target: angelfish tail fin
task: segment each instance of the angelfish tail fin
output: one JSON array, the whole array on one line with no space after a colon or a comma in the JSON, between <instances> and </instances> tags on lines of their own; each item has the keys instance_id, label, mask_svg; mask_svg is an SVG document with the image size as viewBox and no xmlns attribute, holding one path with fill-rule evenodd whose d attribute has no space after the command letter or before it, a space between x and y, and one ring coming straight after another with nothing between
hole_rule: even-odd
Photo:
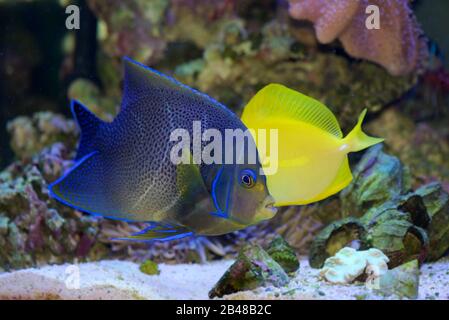
<instances>
[{"instance_id":1,"label":"angelfish tail fin","mask_svg":"<svg viewBox=\"0 0 449 320\"><path fill-rule=\"evenodd\" d=\"M96 116L83 105L83 104L76 100L71 100L71 110L80 130L80 139L75 160L79 160L94 151L96 146L96 139L98 131L101 126L104 122Z\"/></svg>"},{"instance_id":2,"label":"angelfish tail fin","mask_svg":"<svg viewBox=\"0 0 449 320\"><path fill-rule=\"evenodd\" d=\"M382 138L370 137L362 131L362 123L364 119L368 109L364 109L360 115L358 121L356 125L350 133L344 138L344 142L349 146L349 152L354 152L362 150L367 148L373 145L383 142L385 140Z\"/></svg>"},{"instance_id":3,"label":"angelfish tail fin","mask_svg":"<svg viewBox=\"0 0 449 320\"><path fill-rule=\"evenodd\" d=\"M96 215L102 215L103 212L108 212L110 209L109 205L112 201L105 199L104 189L104 167L102 163L100 155L96 150L80 159L72 168L57 180L49 185L49 191L51 196L62 203L78 210Z\"/></svg>"},{"instance_id":4,"label":"angelfish tail fin","mask_svg":"<svg viewBox=\"0 0 449 320\"><path fill-rule=\"evenodd\" d=\"M117 185L111 183L109 170L103 156L97 151L93 151L76 162L64 175L48 186L50 196L62 203L77 210L97 216L102 216L112 219L129 221L138 218L135 214L128 212L116 195Z\"/></svg>"}]
</instances>

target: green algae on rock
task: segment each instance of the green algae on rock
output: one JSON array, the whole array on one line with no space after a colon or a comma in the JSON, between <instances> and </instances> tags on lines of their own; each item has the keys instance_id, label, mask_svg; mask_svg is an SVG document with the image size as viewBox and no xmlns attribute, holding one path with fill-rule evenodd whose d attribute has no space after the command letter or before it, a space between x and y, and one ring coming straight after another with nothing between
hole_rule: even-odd
<instances>
[{"instance_id":1,"label":"green algae on rock","mask_svg":"<svg viewBox=\"0 0 449 320\"><path fill-rule=\"evenodd\" d=\"M144 273L148 275L156 275L160 274L160 271L158 267L157 263L151 260L146 260L139 266L139 270Z\"/></svg>"},{"instance_id":2,"label":"green algae on rock","mask_svg":"<svg viewBox=\"0 0 449 320\"><path fill-rule=\"evenodd\" d=\"M324 264L327 258L334 256L339 250L349 245L354 244L361 249L368 248L366 237L366 230L363 224L357 218L349 217L344 219L333 222L326 227L316 236L311 245L309 255L309 263L312 268L321 268Z\"/></svg>"},{"instance_id":3,"label":"green algae on rock","mask_svg":"<svg viewBox=\"0 0 449 320\"><path fill-rule=\"evenodd\" d=\"M423 186L416 190L415 194L421 196L430 218L429 226L427 226L427 230L429 239L429 250L427 258L428 261L435 261L443 256L449 249L449 195L439 183L432 183Z\"/></svg>"},{"instance_id":4,"label":"green algae on rock","mask_svg":"<svg viewBox=\"0 0 449 320\"><path fill-rule=\"evenodd\" d=\"M419 279L419 264L417 260L413 260L408 262L393 269L389 270L379 278L378 284L378 288L375 288L376 291L382 294L387 296L394 295L401 299L404 298L415 299L418 297Z\"/></svg>"},{"instance_id":5,"label":"green algae on rock","mask_svg":"<svg viewBox=\"0 0 449 320\"><path fill-rule=\"evenodd\" d=\"M414 203L420 203L414 201L414 196L412 195L401 201L391 201L377 207L375 207L368 211L361 219L367 231L367 239L369 246L379 249L390 258L389 267L393 268L411 260L418 259L421 263L426 259L428 248L428 239L426 231L422 228L415 224L409 211L413 211L417 208L407 203L408 199ZM423 211L418 212L419 215L426 215L425 207Z\"/></svg>"},{"instance_id":6,"label":"green algae on rock","mask_svg":"<svg viewBox=\"0 0 449 320\"><path fill-rule=\"evenodd\" d=\"M271 285L277 287L281 287L288 284L289 278L281 266L265 251L259 245L251 246L249 245L242 248L236 260L224 274L210 291L208 296L211 298L218 297L244 290L251 290L258 287Z\"/></svg>"},{"instance_id":7,"label":"green algae on rock","mask_svg":"<svg viewBox=\"0 0 449 320\"><path fill-rule=\"evenodd\" d=\"M340 196L342 208L346 215L356 215L359 219L352 217L331 223L318 234L312 243L309 258L311 267L320 268L323 264L325 259L343 247L350 245L352 240L358 241L360 246L367 248L376 248L384 252L391 259L388 266L392 268L415 259L422 263L431 251L428 259L434 260L442 256L449 248L447 231L449 227L447 222L448 206L447 194L442 187L435 184L426 185L414 192L410 192L410 175L397 158L386 154L382 152L382 146L375 146L366 153L357 165L354 171L354 180L349 187L342 192ZM431 222L434 215L435 221Z\"/></svg>"},{"instance_id":8,"label":"green algae on rock","mask_svg":"<svg viewBox=\"0 0 449 320\"><path fill-rule=\"evenodd\" d=\"M404 246L406 256L408 260L413 259L414 255L421 264L425 258L428 261L434 261L442 257L449 250L449 196L440 183L433 182L422 186L415 191L401 197L395 201L386 203L382 206L376 209L369 210L362 219L367 227L372 245L380 248L385 247L387 251L394 252L393 248L397 246L401 247ZM393 266L407 261L399 259ZM401 245L400 238L404 238ZM381 238L380 234L387 235ZM388 228L381 227L383 224Z\"/></svg>"},{"instance_id":9,"label":"green algae on rock","mask_svg":"<svg viewBox=\"0 0 449 320\"><path fill-rule=\"evenodd\" d=\"M353 171L353 180L349 186L340 193L343 215L346 216L360 216L364 214L366 210L398 197L400 195L408 192L411 187L409 170L402 165L398 158L384 153L382 145L377 145L372 147L366 152Z\"/></svg>"},{"instance_id":10,"label":"green algae on rock","mask_svg":"<svg viewBox=\"0 0 449 320\"><path fill-rule=\"evenodd\" d=\"M295 251L281 236L277 236L271 242L266 250L273 260L277 262L284 270L287 273L291 273L295 272L300 268L300 264L297 256Z\"/></svg>"},{"instance_id":11,"label":"green algae on rock","mask_svg":"<svg viewBox=\"0 0 449 320\"><path fill-rule=\"evenodd\" d=\"M438 183L432 183L421 187L416 191L386 202L370 209L361 217L357 219L352 217L337 221L324 228L315 238L311 247L309 259L311 267L320 268L325 259L336 252L330 248L335 247L337 250L355 240L360 242L364 247L379 249L387 255L390 260L389 267L393 268L412 260L418 260L421 264L426 260L433 261L441 257L449 248L449 244L447 232L448 228L447 218L448 214L448 195Z\"/></svg>"}]
</instances>

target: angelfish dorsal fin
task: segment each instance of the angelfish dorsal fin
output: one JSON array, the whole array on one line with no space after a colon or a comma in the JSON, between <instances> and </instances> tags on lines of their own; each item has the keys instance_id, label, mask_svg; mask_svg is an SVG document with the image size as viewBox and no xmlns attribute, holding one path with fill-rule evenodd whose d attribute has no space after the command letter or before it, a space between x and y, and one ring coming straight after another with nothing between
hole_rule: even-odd
<instances>
[{"instance_id":1,"label":"angelfish dorsal fin","mask_svg":"<svg viewBox=\"0 0 449 320\"><path fill-rule=\"evenodd\" d=\"M140 63L135 61L128 57L124 57L123 61L124 65L124 85L122 105L122 111L137 107L142 105L141 101L145 101L145 107L157 106L161 101L165 104L179 103L180 100L185 102L187 99L215 107L224 109L233 116L236 115L219 102L205 94L182 83L173 78L163 74Z\"/></svg>"},{"instance_id":2,"label":"angelfish dorsal fin","mask_svg":"<svg viewBox=\"0 0 449 320\"><path fill-rule=\"evenodd\" d=\"M103 121L97 117L91 112L82 104L76 100L71 100L71 107L72 113L77 123L80 130L80 138L76 156L75 160L81 159L94 150L96 140L95 138L100 127Z\"/></svg>"},{"instance_id":3,"label":"angelfish dorsal fin","mask_svg":"<svg viewBox=\"0 0 449 320\"><path fill-rule=\"evenodd\" d=\"M269 84L262 89L252 98L243 111L242 120L247 127L252 128L257 128L257 124L260 120L267 119L288 119L300 121L310 124L332 134L342 139L343 135L337 120L331 111L325 105L318 101L301 93L279 84Z\"/></svg>"}]
</instances>

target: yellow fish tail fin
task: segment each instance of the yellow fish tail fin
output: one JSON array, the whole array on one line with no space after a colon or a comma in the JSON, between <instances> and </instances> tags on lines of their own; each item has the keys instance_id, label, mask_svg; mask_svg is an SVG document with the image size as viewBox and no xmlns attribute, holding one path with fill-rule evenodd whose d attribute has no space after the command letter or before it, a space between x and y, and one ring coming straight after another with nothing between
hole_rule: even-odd
<instances>
[{"instance_id":1,"label":"yellow fish tail fin","mask_svg":"<svg viewBox=\"0 0 449 320\"><path fill-rule=\"evenodd\" d=\"M349 147L349 151L352 152L360 151L378 143L384 142L384 139L382 138L371 137L364 133L361 126L367 112L367 109L364 109L360 115L358 121L356 125L353 129L344 139L345 143L347 143Z\"/></svg>"}]
</instances>

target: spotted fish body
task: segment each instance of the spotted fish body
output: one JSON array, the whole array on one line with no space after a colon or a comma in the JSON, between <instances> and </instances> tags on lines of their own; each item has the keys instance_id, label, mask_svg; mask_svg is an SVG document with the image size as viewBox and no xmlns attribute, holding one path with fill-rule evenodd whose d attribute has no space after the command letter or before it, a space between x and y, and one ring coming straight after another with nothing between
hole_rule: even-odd
<instances>
[{"instance_id":1,"label":"spotted fish body","mask_svg":"<svg viewBox=\"0 0 449 320\"><path fill-rule=\"evenodd\" d=\"M129 238L138 240L155 239L170 239L193 234L221 234L241 229L262 219L273 217L274 212L270 207L273 201L267 190L264 176L259 174L260 164L188 164L174 165L170 159L170 153L176 141L170 141L170 133L179 128L187 130L192 138L194 121L201 121L201 132L209 128L216 128L224 135L225 129L247 129L238 117L228 109L211 98L176 81L129 59L124 58L125 71L124 90L121 111L111 123L102 122L77 101L72 101L72 111L81 129L81 136L75 166L61 178L50 186L50 193L61 202L91 214L129 221L145 221L150 223L150 228ZM241 171L249 170L256 173L254 188L247 190L239 185Z\"/></svg>"}]
</instances>

